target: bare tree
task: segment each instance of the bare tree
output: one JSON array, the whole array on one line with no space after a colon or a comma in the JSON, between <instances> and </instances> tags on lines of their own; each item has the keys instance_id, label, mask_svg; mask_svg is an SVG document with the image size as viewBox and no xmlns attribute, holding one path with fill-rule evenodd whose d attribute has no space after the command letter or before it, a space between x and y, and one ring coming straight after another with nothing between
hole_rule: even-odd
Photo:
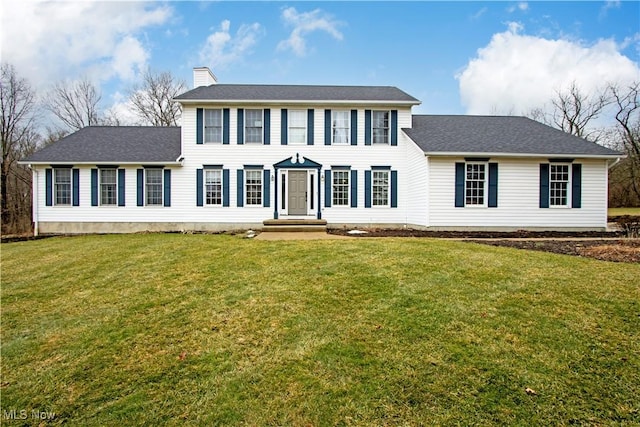
<instances>
[{"instance_id":1,"label":"bare tree","mask_svg":"<svg viewBox=\"0 0 640 427\"><path fill-rule=\"evenodd\" d=\"M163 72L155 74L150 71L146 71L142 78L142 83L133 87L130 91L130 100L136 113L145 124L156 126L177 126L181 113L180 105L172 100L186 90L186 85L183 81L179 81L169 72Z\"/></svg>"},{"instance_id":2,"label":"bare tree","mask_svg":"<svg viewBox=\"0 0 640 427\"><path fill-rule=\"evenodd\" d=\"M44 102L45 107L52 113L68 128L73 131L81 129L87 126L96 125L100 123L98 105L101 99L101 95L98 89L88 79L84 78L76 81L67 81L55 83L53 87L48 93Z\"/></svg>"},{"instance_id":3,"label":"bare tree","mask_svg":"<svg viewBox=\"0 0 640 427\"><path fill-rule=\"evenodd\" d=\"M33 151L36 145L38 136L34 129L34 115L36 107L35 94L26 80L18 77L13 66L3 62L1 66L0 93L0 107L2 114L0 136L2 145L1 182L1 195L2 227L5 232L7 228L14 228L20 220L21 214L25 213L24 204L27 198L30 211L30 192L28 197L23 196L26 188L29 193L31 178L30 173L26 173L23 167L17 165L16 161Z\"/></svg>"},{"instance_id":4,"label":"bare tree","mask_svg":"<svg viewBox=\"0 0 640 427\"><path fill-rule=\"evenodd\" d=\"M631 188L640 202L640 82L634 82L625 88L613 84L609 85L609 90L615 110L616 128L618 137L624 150L628 157L624 161L623 167L627 172Z\"/></svg>"},{"instance_id":5,"label":"bare tree","mask_svg":"<svg viewBox=\"0 0 640 427\"><path fill-rule=\"evenodd\" d=\"M533 109L524 115L533 119L557 128L565 132L591 141L596 142L602 137L602 129L590 127L594 121L602 114L605 109L611 102L606 89L598 91L592 94L585 94L574 80L566 90L557 90L554 97L551 101L553 111L549 113L545 112L543 108L537 108Z\"/></svg>"}]
</instances>

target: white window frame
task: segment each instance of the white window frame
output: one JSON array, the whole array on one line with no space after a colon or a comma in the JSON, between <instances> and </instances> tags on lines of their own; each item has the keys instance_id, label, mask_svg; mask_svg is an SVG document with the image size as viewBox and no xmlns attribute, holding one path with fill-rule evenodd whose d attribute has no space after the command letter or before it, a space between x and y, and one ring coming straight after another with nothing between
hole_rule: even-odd
<instances>
[{"instance_id":1,"label":"white window frame","mask_svg":"<svg viewBox=\"0 0 640 427\"><path fill-rule=\"evenodd\" d=\"M264 199L264 181L263 183L264 176L263 169L245 169L244 174L244 206L251 207L262 207ZM250 198L250 186L257 187L259 194L259 203L250 203L258 200L257 198L253 197ZM249 177L251 173L251 175L255 174L258 178L259 184L253 183L249 183Z\"/></svg>"},{"instance_id":2,"label":"white window frame","mask_svg":"<svg viewBox=\"0 0 640 427\"><path fill-rule=\"evenodd\" d=\"M203 186L204 206L219 207L223 206L224 196L224 178L223 169L204 169ZM208 187L211 186L215 193L215 188L218 184L214 182L208 184L208 175L215 174L219 175L219 203L210 203Z\"/></svg>"},{"instance_id":3,"label":"white window frame","mask_svg":"<svg viewBox=\"0 0 640 427\"><path fill-rule=\"evenodd\" d=\"M117 168L98 168L99 182L99 206L118 206L118 172ZM113 185L114 189L113 193L114 199L114 203L105 203L103 198L104 192L104 187L109 185ZM103 173L107 171L114 173L114 183L105 183L104 180Z\"/></svg>"},{"instance_id":4,"label":"white window frame","mask_svg":"<svg viewBox=\"0 0 640 427\"><path fill-rule=\"evenodd\" d=\"M331 137L331 141L332 145L350 145L351 131L351 110L332 110ZM340 127L337 126L338 120L336 116L338 113L346 115L346 129L344 126ZM346 140L343 142L337 142L336 139L337 134L337 130L346 130Z\"/></svg>"},{"instance_id":5,"label":"white window frame","mask_svg":"<svg viewBox=\"0 0 640 427\"><path fill-rule=\"evenodd\" d=\"M487 207L488 199L488 163L484 162L465 162L465 180L464 195L465 207L475 208L480 207ZM470 173L482 173L482 179L478 178L469 178ZM470 183L477 183L482 184L474 187L470 188ZM468 169L471 168L481 168L476 171ZM481 190L482 195L479 195L478 190ZM476 194L472 194L475 189ZM469 195L469 191L471 191L472 195Z\"/></svg>"},{"instance_id":6,"label":"white window frame","mask_svg":"<svg viewBox=\"0 0 640 427\"><path fill-rule=\"evenodd\" d=\"M53 171L54 176L53 183L53 196L54 206L71 206L73 198L73 173L71 168L54 168ZM68 172L69 179L68 182L59 182L59 175L61 171ZM68 186L68 203L64 199L64 188Z\"/></svg>"},{"instance_id":7,"label":"white window frame","mask_svg":"<svg viewBox=\"0 0 640 427\"><path fill-rule=\"evenodd\" d=\"M549 208L569 208L571 205L571 193L572 165L568 163L549 163ZM554 183L559 185L563 184L567 187L563 189L565 193L564 204L554 204L554 192L557 191L554 187ZM566 168L566 180L553 179L555 174L557 179L557 173L553 170L560 167Z\"/></svg>"},{"instance_id":8,"label":"white window frame","mask_svg":"<svg viewBox=\"0 0 640 427\"><path fill-rule=\"evenodd\" d=\"M391 129L391 110L373 110L371 113L371 139L372 145L390 145ZM380 127L376 127L376 121L375 116L378 114L386 114L386 126ZM376 129L381 129L386 132L385 141L376 141Z\"/></svg>"},{"instance_id":9,"label":"white window frame","mask_svg":"<svg viewBox=\"0 0 640 427\"><path fill-rule=\"evenodd\" d=\"M152 206L154 207L163 206L164 202L164 170L160 168L148 168L144 170L144 198L145 206ZM149 186L152 185L160 185L160 203L149 203L149 193L150 195ZM155 171L159 172L160 176L160 184L155 183L153 184L149 184L148 177L150 171Z\"/></svg>"},{"instance_id":10,"label":"white window frame","mask_svg":"<svg viewBox=\"0 0 640 427\"><path fill-rule=\"evenodd\" d=\"M371 177L371 206L374 208L379 208L390 207L391 203L391 170L372 170ZM386 204L376 204L376 186L383 187L380 184L376 185L376 174L382 174L386 175Z\"/></svg>"},{"instance_id":11,"label":"white window frame","mask_svg":"<svg viewBox=\"0 0 640 427\"><path fill-rule=\"evenodd\" d=\"M264 144L264 109L244 109L244 144ZM256 120L250 127L249 118L249 112L255 112L260 111L260 125L256 127ZM259 141L250 141L248 129L256 129L260 128L259 137Z\"/></svg>"},{"instance_id":12,"label":"white window frame","mask_svg":"<svg viewBox=\"0 0 640 427\"><path fill-rule=\"evenodd\" d=\"M307 145L308 114L307 110L289 110L288 117L288 121L287 125L288 127L287 137L288 141L288 145ZM292 137L294 131L301 132L302 137L301 141L294 141ZM294 120L294 116L298 116L302 119L298 121Z\"/></svg>"},{"instance_id":13,"label":"white window frame","mask_svg":"<svg viewBox=\"0 0 640 427\"><path fill-rule=\"evenodd\" d=\"M351 193L351 171L347 169L336 169L331 171L331 207L350 207ZM339 185L341 187L346 187L346 191L340 191L341 195L346 193L346 199L344 199L344 203L338 204L336 202L336 197L337 192L335 187ZM336 175L340 175L342 174L346 175L346 184L336 184Z\"/></svg>"},{"instance_id":14,"label":"white window frame","mask_svg":"<svg viewBox=\"0 0 640 427\"><path fill-rule=\"evenodd\" d=\"M204 143L214 143L221 144L223 141L223 109L204 109L203 117L203 139ZM208 112L211 112L219 114L219 126L212 123L208 125L207 116L208 118ZM207 135L207 131L208 127L214 129L217 134L217 129L219 129L219 139L208 140Z\"/></svg>"}]
</instances>

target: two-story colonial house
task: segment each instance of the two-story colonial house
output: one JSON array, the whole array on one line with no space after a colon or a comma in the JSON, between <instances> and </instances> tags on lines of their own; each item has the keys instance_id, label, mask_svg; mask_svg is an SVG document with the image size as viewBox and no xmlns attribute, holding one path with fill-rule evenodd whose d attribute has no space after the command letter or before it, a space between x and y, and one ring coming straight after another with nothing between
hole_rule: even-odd
<instances>
[{"instance_id":1,"label":"two-story colonial house","mask_svg":"<svg viewBox=\"0 0 640 427\"><path fill-rule=\"evenodd\" d=\"M412 115L412 108L421 102L396 87L219 84L208 68L195 68L194 77L195 88L175 98L183 107L181 128L138 127L88 127L66 137L21 161L33 169L33 217L37 233L61 233L260 229L266 220L322 220L332 227L401 227L447 229L602 229L606 228L608 170L621 154L522 117Z\"/></svg>"}]
</instances>

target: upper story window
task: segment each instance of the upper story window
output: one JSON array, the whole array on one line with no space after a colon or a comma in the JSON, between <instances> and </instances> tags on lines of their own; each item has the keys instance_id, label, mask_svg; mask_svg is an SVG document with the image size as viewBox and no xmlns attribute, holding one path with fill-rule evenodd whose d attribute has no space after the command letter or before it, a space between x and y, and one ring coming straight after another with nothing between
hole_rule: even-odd
<instances>
[{"instance_id":1,"label":"upper story window","mask_svg":"<svg viewBox=\"0 0 640 427\"><path fill-rule=\"evenodd\" d=\"M146 205L151 206L161 206L163 203L163 170L159 168L156 169L152 168L147 168L145 171L145 185Z\"/></svg>"},{"instance_id":2,"label":"upper story window","mask_svg":"<svg viewBox=\"0 0 640 427\"><path fill-rule=\"evenodd\" d=\"M569 176L569 164L550 164L549 173L549 206L568 206Z\"/></svg>"},{"instance_id":3,"label":"upper story window","mask_svg":"<svg viewBox=\"0 0 640 427\"><path fill-rule=\"evenodd\" d=\"M222 143L223 134L223 128L222 109L204 109L204 143Z\"/></svg>"},{"instance_id":4,"label":"upper story window","mask_svg":"<svg viewBox=\"0 0 640 427\"><path fill-rule=\"evenodd\" d=\"M486 185L487 181L486 176L486 163L466 163L465 192L465 206L484 206L485 204Z\"/></svg>"},{"instance_id":5,"label":"upper story window","mask_svg":"<svg viewBox=\"0 0 640 427\"><path fill-rule=\"evenodd\" d=\"M307 130L307 110L290 110L288 120L288 132L289 144L298 144L302 145L306 144Z\"/></svg>"},{"instance_id":6,"label":"upper story window","mask_svg":"<svg viewBox=\"0 0 640 427\"><path fill-rule=\"evenodd\" d=\"M332 113L332 144L349 144L350 126L350 111L338 111L334 110Z\"/></svg>"},{"instance_id":7,"label":"upper story window","mask_svg":"<svg viewBox=\"0 0 640 427\"><path fill-rule=\"evenodd\" d=\"M390 129L389 125L390 121L389 119L390 115L390 111L372 111L372 128L373 144L388 144L389 142Z\"/></svg>"},{"instance_id":8,"label":"upper story window","mask_svg":"<svg viewBox=\"0 0 640 427\"><path fill-rule=\"evenodd\" d=\"M117 204L117 169L99 169L100 175L99 174L100 183L100 205L105 206L112 206Z\"/></svg>"},{"instance_id":9,"label":"upper story window","mask_svg":"<svg viewBox=\"0 0 640 427\"><path fill-rule=\"evenodd\" d=\"M56 205L71 205L72 189L72 183L71 179L72 169L54 169L54 192L55 196L54 200Z\"/></svg>"},{"instance_id":10,"label":"upper story window","mask_svg":"<svg viewBox=\"0 0 640 427\"><path fill-rule=\"evenodd\" d=\"M383 171L375 171L375 169L372 173L372 206L389 206L389 194L390 180L389 178L390 172L385 170Z\"/></svg>"},{"instance_id":11,"label":"upper story window","mask_svg":"<svg viewBox=\"0 0 640 427\"><path fill-rule=\"evenodd\" d=\"M246 109L244 115L245 113L245 143L263 143L263 109Z\"/></svg>"},{"instance_id":12,"label":"upper story window","mask_svg":"<svg viewBox=\"0 0 640 427\"><path fill-rule=\"evenodd\" d=\"M205 175L204 183L205 187L205 201L206 205L215 206L222 206L223 190L222 186L222 182L223 178L222 169L208 169L204 171Z\"/></svg>"}]
</instances>

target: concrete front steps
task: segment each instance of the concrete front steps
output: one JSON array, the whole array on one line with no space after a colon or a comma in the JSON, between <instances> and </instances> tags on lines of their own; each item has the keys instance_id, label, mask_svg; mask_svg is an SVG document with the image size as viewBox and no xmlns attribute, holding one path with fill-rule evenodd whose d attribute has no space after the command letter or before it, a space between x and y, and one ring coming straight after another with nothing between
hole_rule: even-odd
<instances>
[{"instance_id":1,"label":"concrete front steps","mask_svg":"<svg viewBox=\"0 0 640 427\"><path fill-rule=\"evenodd\" d=\"M326 232L327 228L327 220L309 219L270 219L263 221L262 233L263 232Z\"/></svg>"}]
</instances>

